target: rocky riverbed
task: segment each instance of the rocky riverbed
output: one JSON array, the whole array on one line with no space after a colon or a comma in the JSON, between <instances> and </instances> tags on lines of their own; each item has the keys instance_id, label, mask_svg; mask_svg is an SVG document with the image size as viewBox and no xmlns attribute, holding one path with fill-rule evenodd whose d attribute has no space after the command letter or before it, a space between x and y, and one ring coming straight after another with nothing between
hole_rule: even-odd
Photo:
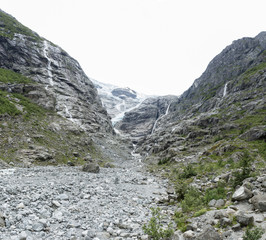
<instances>
[{"instance_id":1,"label":"rocky riverbed","mask_svg":"<svg viewBox=\"0 0 266 240\"><path fill-rule=\"evenodd\" d=\"M142 226L150 217L150 209L158 199L163 198L166 193L165 188L168 183L142 172L143 165L134 158L125 162L121 162L113 168L101 168L99 174L84 172L78 167L40 167L24 168L2 169L0 173L0 239L6 240L61 239L133 239L147 239L142 230Z\"/></svg>"}]
</instances>

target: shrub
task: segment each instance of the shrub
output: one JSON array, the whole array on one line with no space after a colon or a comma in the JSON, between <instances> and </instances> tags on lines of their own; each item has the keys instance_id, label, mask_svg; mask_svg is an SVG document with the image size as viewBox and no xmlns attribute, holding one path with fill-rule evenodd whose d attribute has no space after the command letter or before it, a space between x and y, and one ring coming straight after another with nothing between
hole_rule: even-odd
<instances>
[{"instance_id":1,"label":"shrub","mask_svg":"<svg viewBox=\"0 0 266 240\"><path fill-rule=\"evenodd\" d=\"M195 170L192 165L193 164L189 164L183 169L183 173L180 174L180 178L187 178L185 179L192 177L192 176L196 176L197 174Z\"/></svg>"},{"instance_id":2,"label":"shrub","mask_svg":"<svg viewBox=\"0 0 266 240\"><path fill-rule=\"evenodd\" d=\"M202 209L196 212L195 212L193 216L196 217L200 216L206 213L207 211L207 209L206 208L202 208Z\"/></svg>"},{"instance_id":3,"label":"shrub","mask_svg":"<svg viewBox=\"0 0 266 240\"><path fill-rule=\"evenodd\" d=\"M182 209L184 212L188 212L197 211L204 207L204 200L201 192L197 189L193 187L189 187L185 195L183 200L181 201L181 205Z\"/></svg>"},{"instance_id":4,"label":"shrub","mask_svg":"<svg viewBox=\"0 0 266 240\"><path fill-rule=\"evenodd\" d=\"M233 172L234 179L232 181L232 187L235 188L239 185L242 185L243 181L247 178L251 176L251 164L252 160L247 151L245 151L243 156L239 163L239 165L240 171L237 171Z\"/></svg>"},{"instance_id":5,"label":"shrub","mask_svg":"<svg viewBox=\"0 0 266 240\"><path fill-rule=\"evenodd\" d=\"M243 236L243 240L259 240L262 236L264 232L264 230L260 228L257 227L253 229L253 230L249 228L247 228Z\"/></svg>"},{"instance_id":6,"label":"shrub","mask_svg":"<svg viewBox=\"0 0 266 240\"><path fill-rule=\"evenodd\" d=\"M212 199L218 200L219 199L224 199L226 196L225 184L221 182L219 182L217 187L213 189L207 189L204 196L204 201L207 205Z\"/></svg>"},{"instance_id":7,"label":"shrub","mask_svg":"<svg viewBox=\"0 0 266 240\"><path fill-rule=\"evenodd\" d=\"M159 208L151 208L152 214L152 216L148 224L144 224L143 229L144 233L147 234L155 240L159 240L163 238L167 238L172 236L174 232L173 228L172 228L171 224L168 224L167 228L163 229L162 218L161 209Z\"/></svg>"}]
</instances>

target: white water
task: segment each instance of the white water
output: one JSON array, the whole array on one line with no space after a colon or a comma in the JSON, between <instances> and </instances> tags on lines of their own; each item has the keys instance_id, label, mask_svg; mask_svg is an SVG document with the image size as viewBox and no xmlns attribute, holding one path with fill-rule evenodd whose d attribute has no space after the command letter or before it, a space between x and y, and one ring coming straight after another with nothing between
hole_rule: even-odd
<instances>
[{"instance_id":1,"label":"white water","mask_svg":"<svg viewBox=\"0 0 266 240\"><path fill-rule=\"evenodd\" d=\"M54 84L52 72L51 62L52 62L48 55L48 44L46 40L44 40L44 43L43 54L47 60L48 62L47 69L49 84L51 86L55 85ZM48 86L48 84L46 87L47 90Z\"/></svg>"},{"instance_id":2,"label":"white water","mask_svg":"<svg viewBox=\"0 0 266 240\"><path fill-rule=\"evenodd\" d=\"M72 115L69 111L68 107L65 105L64 104L65 109L66 117L69 118L70 121L74 122L75 121L72 116Z\"/></svg>"},{"instance_id":3,"label":"white water","mask_svg":"<svg viewBox=\"0 0 266 240\"><path fill-rule=\"evenodd\" d=\"M135 106L131 108L130 108L123 112L119 114L113 118L112 118L111 122L112 120L112 124L113 126L118 122L122 120L126 112L129 112L137 108L141 105L144 100L143 100Z\"/></svg>"},{"instance_id":4,"label":"white water","mask_svg":"<svg viewBox=\"0 0 266 240\"><path fill-rule=\"evenodd\" d=\"M150 134L153 134L156 128L157 122L161 119L168 115L169 111L169 110L171 103L170 103L167 108L165 114L156 119L156 120L153 126L152 133Z\"/></svg>"},{"instance_id":5,"label":"white water","mask_svg":"<svg viewBox=\"0 0 266 240\"><path fill-rule=\"evenodd\" d=\"M227 87L228 83L226 83L224 87L223 96L224 98L226 96L227 92Z\"/></svg>"},{"instance_id":6,"label":"white water","mask_svg":"<svg viewBox=\"0 0 266 240\"><path fill-rule=\"evenodd\" d=\"M132 150L131 154L136 161L137 159L140 163L142 160L141 159L141 155L135 152L136 150L136 146L137 145L133 144L133 152Z\"/></svg>"}]
</instances>

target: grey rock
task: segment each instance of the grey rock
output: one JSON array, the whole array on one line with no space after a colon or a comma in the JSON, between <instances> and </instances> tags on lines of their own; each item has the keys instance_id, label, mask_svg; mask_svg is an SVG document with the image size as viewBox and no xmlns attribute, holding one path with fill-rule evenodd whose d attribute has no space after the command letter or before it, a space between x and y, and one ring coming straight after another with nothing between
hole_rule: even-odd
<instances>
[{"instance_id":1,"label":"grey rock","mask_svg":"<svg viewBox=\"0 0 266 240\"><path fill-rule=\"evenodd\" d=\"M221 218L219 222L220 222L220 225L224 228L231 225L232 223L232 221L228 218L224 218L226 217L222 218Z\"/></svg>"},{"instance_id":2,"label":"grey rock","mask_svg":"<svg viewBox=\"0 0 266 240\"><path fill-rule=\"evenodd\" d=\"M222 199L220 199L216 201L215 206L217 208L223 207L225 205L225 201Z\"/></svg>"},{"instance_id":3,"label":"grey rock","mask_svg":"<svg viewBox=\"0 0 266 240\"><path fill-rule=\"evenodd\" d=\"M98 164L92 163L87 163L82 167L82 171L92 173L98 173L100 172L100 168Z\"/></svg>"},{"instance_id":4,"label":"grey rock","mask_svg":"<svg viewBox=\"0 0 266 240\"><path fill-rule=\"evenodd\" d=\"M250 225L254 223L254 217L243 213L244 212L240 211L236 214L236 221L242 226L246 226Z\"/></svg>"},{"instance_id":5,"label":"grey rock","mask_svg":"<svg viewBox=\"0 0 266 240\"><path fill-rule=\"evenodd\" d=\"M217 201L218 200L212 199L208 204L209 207L214 207Z\"/></svg>"},{"instance_id":6,"label":"grey rock","mask_svg":"<svg viewBox=\"0 0 266 240\"><path fill-rule=\"evenodd\" d=\"M197 238L197 240L222 240L221 236L220 235L215 229L215 228L210 225L209 224Z\"/></svg>"},{"instance_id":7,"label":"grey rock","mask_svg":"<svg viewBox=\"0 0 266 240\"><path fill-rule=\"evenodd\" d=\"M0 227L5 227L6 223L5 225L5 219L2 213L0 211Z\"/></svg>"},{"instance_id":8,"label":"grey rock","mask_svg":"<svg viewBox=\"0 0 266 240\"><path fill-rule=\"evenodd\" d=\"M252 203L254 208L262 212L265 212L266 210L266 195L258 194L251 198L251 203Z\"/></svg>"},{"instance_id":9,"label":"grey rock","mask_svg":"<svg viewBox=\"0 0 266 240\"><path fill-rule=\"evenodd\" d=\"M250 190L243 186L242 186L238 188L234 193L232 197L233 202L234 201L238 201L250 199L253 195L253 194Z\"/></svg>"}]
</instances>

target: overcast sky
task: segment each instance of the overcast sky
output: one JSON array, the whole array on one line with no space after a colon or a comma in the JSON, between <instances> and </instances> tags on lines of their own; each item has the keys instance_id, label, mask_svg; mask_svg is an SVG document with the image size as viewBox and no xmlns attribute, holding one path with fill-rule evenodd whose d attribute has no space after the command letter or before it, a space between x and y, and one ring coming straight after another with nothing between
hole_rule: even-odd
<instances>
[{"instance_id":1,"label":"overcast sky","mask_svg":"<svg viewBox=\"0 0 266 240\"><path fill-rule=\"evenodd\" d=\"M1 0L0 8L13 16L22 23L47 39L60 46L79 62L87 75L99 81L133 89L146 94L161 95L173 94L179 95L191 86L194 80L202 74L210 61L234 40L244 37L254 37L260 32L266 30L266 0L148 0Z\"/></svg>"}]
</instances>

